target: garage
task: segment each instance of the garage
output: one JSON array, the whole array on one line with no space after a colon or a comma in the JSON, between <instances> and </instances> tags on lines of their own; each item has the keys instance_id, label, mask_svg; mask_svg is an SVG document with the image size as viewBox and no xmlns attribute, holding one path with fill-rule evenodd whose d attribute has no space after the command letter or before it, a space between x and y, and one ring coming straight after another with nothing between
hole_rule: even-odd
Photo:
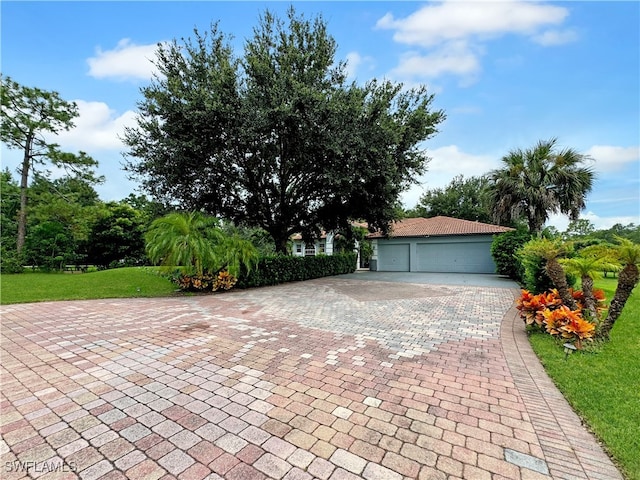
<instances>
[{"instance_id":1,"label":"garage","mask_svg":"<svg viewBox=\"0 0 640 480\"><path fill-rule=\"evenodd\" d=\"M402 272L406 272L410 271L410 243L404 244L384 244L379 247L381 261L379 264L380 271Z\"/></svg>"},{"instance_id":2,"label":"garage","mask_svg":"<svg viewBox=\"0 0 640 480\"><path fill-rule=\"evenodd\" d=\"M430 218L418 218L406 219L395 223L388 238L376 233L370 235L374 251L371 263L371 270L391 272L476 273L495 273L495 265L490 250L494 235L512 230L511 228L441 216Z\"/></svg>"},{"instance_id":3,"label":"garage","mask_svg":"<svg viewBox=\"0 0 640 480\"><path fill-rule=\"evenodd\" d=\"M416 251L417 261L417 267L416 271L423 272L466 273L495 273L495 264L490 253L492 239L479 239L471 238L467 242L454 241L448 241L428 243L418 243Z\"/></svg>"}]
</instances>

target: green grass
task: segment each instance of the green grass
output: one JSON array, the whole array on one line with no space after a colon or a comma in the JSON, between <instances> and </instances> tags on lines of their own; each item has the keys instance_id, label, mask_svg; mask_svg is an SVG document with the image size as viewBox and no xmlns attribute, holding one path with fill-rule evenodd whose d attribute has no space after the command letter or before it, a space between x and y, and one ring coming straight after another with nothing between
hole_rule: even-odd
<instances>
[{"instance_id":1,"label":"green grass","mask_svg":"<svg viewBox=\"0 0 640 480\"><path fill-rule=\"evenodd\" d=\"M571 355L566 360L561 344L549 335L534 332L530 337L532 346L550 376L575 410L605 445L610 455L629 479L640 480L640 287L635 289L611 333L611 341L600 345L594 345ZM596 287L605 290L609 302L613 296L617 279L596 279Z\"/></svg>"},{"instance_id":2,"label":"green grass","mask_svg":"<svg viewBox=\"0 0 640 480\"><path fill-rule=\"evenodd\" d=\"M49 273L42 273L4 274L0 276L0 304L6 304L64 300L143 297L154 297L172 295L177 287L166 278L159 275L157 268L147 267L131 267L77 274Z\"/></svg>"}]
</instances>

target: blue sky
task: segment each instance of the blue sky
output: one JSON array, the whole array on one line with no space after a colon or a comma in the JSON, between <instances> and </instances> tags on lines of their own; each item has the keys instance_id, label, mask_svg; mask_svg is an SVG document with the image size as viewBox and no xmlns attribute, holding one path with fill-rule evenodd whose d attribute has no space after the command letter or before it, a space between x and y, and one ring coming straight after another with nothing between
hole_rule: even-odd
<instances>
[{"instance_id":1,"label":"blue sky","mask_svg":"<svg viewBox=\"0 0 640 480\"><path fill-rule=\"evenodd\" d=\"M424 189L444 186L456 175L480 175L500 166L500 158L512 149L532 147L538 140L557 137L560 145L590 155L597 179L582 216L603 229L618 223L640 223L640 2L583 2L475 1L411 2L293 2L298 12L311 16L322 14L338 44L337 59L347 60L350 77L360 83L374 77L387 78L409 85L426 84L435 95L435 106L448 114L437 135L424 144L432 161L420 184L403 195L405 206L413 208ZM120 200L138 188L121 169L123 147L118 138L126 125L133 125L141 87L149 82L156 43L192 35L194 26L203 31L217 20L222 31L233 35L238 55L265 8L284 16L289 2L25 2L1 1L1 72L23 85L58 91L64 99L76 101L81 112L74 129L53 139L67 151L83 150L100 162L99 172L107 181L96 189L104 200ZM2 166L15 170L21 154L2 147ZM563 231L569 220L555 215L549 223Z\"/></svg>"}]
</instances>

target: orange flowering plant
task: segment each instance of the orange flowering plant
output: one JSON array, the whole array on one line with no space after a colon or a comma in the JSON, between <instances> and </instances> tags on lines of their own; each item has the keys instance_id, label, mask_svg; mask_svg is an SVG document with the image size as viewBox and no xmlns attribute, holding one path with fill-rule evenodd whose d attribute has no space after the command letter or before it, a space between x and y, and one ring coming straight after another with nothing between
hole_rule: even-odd
<instances>
[{"instance_id":1,"label":"orange flowering plant","mask_svg":"<svg viewBox=\"0 0 640 480\"><path fill-rule=\"evenodd\" d=\"M552 335L574 342L577 348L581 350L583 341L593 339L597 325L584 319L582 313L584 306L584 294L580 291L574 291L572 294L578 306L577 310L572 310L563 304L556 289L535 296L526 290L522 290L521 297L517 300L516 307L527 325L534 325ZM598 311L601 311L604 306L605 297L603 291L595 291L594 295L597 301Z\"/></svg>"},{"instance_id":2,"label":"orange flowering plant","mask_svg":"<svg viewBox=\"0 0 640 480\"><path fill-rule=\"evenodd\" d=\"M522 290L521 296L517 301L516 308L521 311L521 316L527 325L531 325L535 324L539 327L543 327L544 321L544 313L546 310L553 309L561 305L562 301L556 289L553 289L548 292L535 295L526 290Z\"/></svg>"},{"instance_id":3,"label":"orange flowering plant","mask_svg":"<svg viewBox=\"0 0 640 480\"><path fill-rule=\"evenodd\" d=\"M595 332L595 324L594 324L583 319L580 310L571 310L562 304L560 307L554 310L546 310L543 314L546 331L551 334L559 336L570 341L574 341L578 349L582 349L582 340L591 339Z\"/></svg>"},{"instance_id":4,"label":"orange flowering plant","mask_svg":"<svg viewBox=\"0 0 640 480\"><path fill-rule=\"evenodd\" d=\"M236 284L238 279L227 271L223 270L224 271L219 272L213 284L212 289L213 291L224 290L230 290Z\"/></svg>"},{"instance_id":5,"label":"orange flowering plant","mask_svg":"<svg viewBox=\"0 0 640 480\"><path fill-rule=\"evenodd\" d=\"M606 299L604 291L599 289L597 290L593 290L593 294L595 302L596 311L599 319L603 311L607 309L606 303ZM572 295L576 302L580 310L584 310L586 307L585 296L582 290L572 290Z\"/></svg>"}]
</instances>

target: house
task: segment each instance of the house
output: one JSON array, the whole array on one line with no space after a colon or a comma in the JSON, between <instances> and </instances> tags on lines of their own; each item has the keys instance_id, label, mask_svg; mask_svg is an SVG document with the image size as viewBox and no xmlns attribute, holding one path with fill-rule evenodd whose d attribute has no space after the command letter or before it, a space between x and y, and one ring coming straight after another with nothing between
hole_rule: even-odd
<instances>
[{"instance_id":1,"label":"house","mask_svg":"<svg viewBox=\"0 0 640 480\"><path fill-rule=\"evenodd\" d=\"M322 231L321 236L312 243L305 243L300 234L296 234L291 237L292 248L291 252L293 256L305 256L328 255L333 255L338 249L335 240L341 236L335 231L328 232ZM354 252L358 254L357 261L358 268L368 268L368 258L361 257L360 246L356 239ZM356 222L352 222L353 227L359 227L366 228L366 223Z\"/></svg>"},{"instance_id":2,"label":"house","mask_svg":"<svg viewBox=\"0 0 640 480\"><path fill-rule=\"evenodd\" d=\"M385 237L379 233L370 234L367 238L372 239L373 255L370 261L370 270L377 271L431 272L462 273L495 273L496 268L490 250L494 235L513 230L511 228L441 216L430 218L412 218L399 221L393 224L389 236Z\"/></svg>"},{"instance_id":3,"label":"house","mask_svg":"<svg viewBox=\"0 0 640 480\"><path fill-rule=\"evenodd\" d=\"M313 256L321 254L332 255L334 251L334 246L335 232L322 232L321 237L315 240L313 244L308 244L303 241L301 235L297 234L291 237L292 243L292 255L297 256Z\"/></svg>"}]
</instances>

